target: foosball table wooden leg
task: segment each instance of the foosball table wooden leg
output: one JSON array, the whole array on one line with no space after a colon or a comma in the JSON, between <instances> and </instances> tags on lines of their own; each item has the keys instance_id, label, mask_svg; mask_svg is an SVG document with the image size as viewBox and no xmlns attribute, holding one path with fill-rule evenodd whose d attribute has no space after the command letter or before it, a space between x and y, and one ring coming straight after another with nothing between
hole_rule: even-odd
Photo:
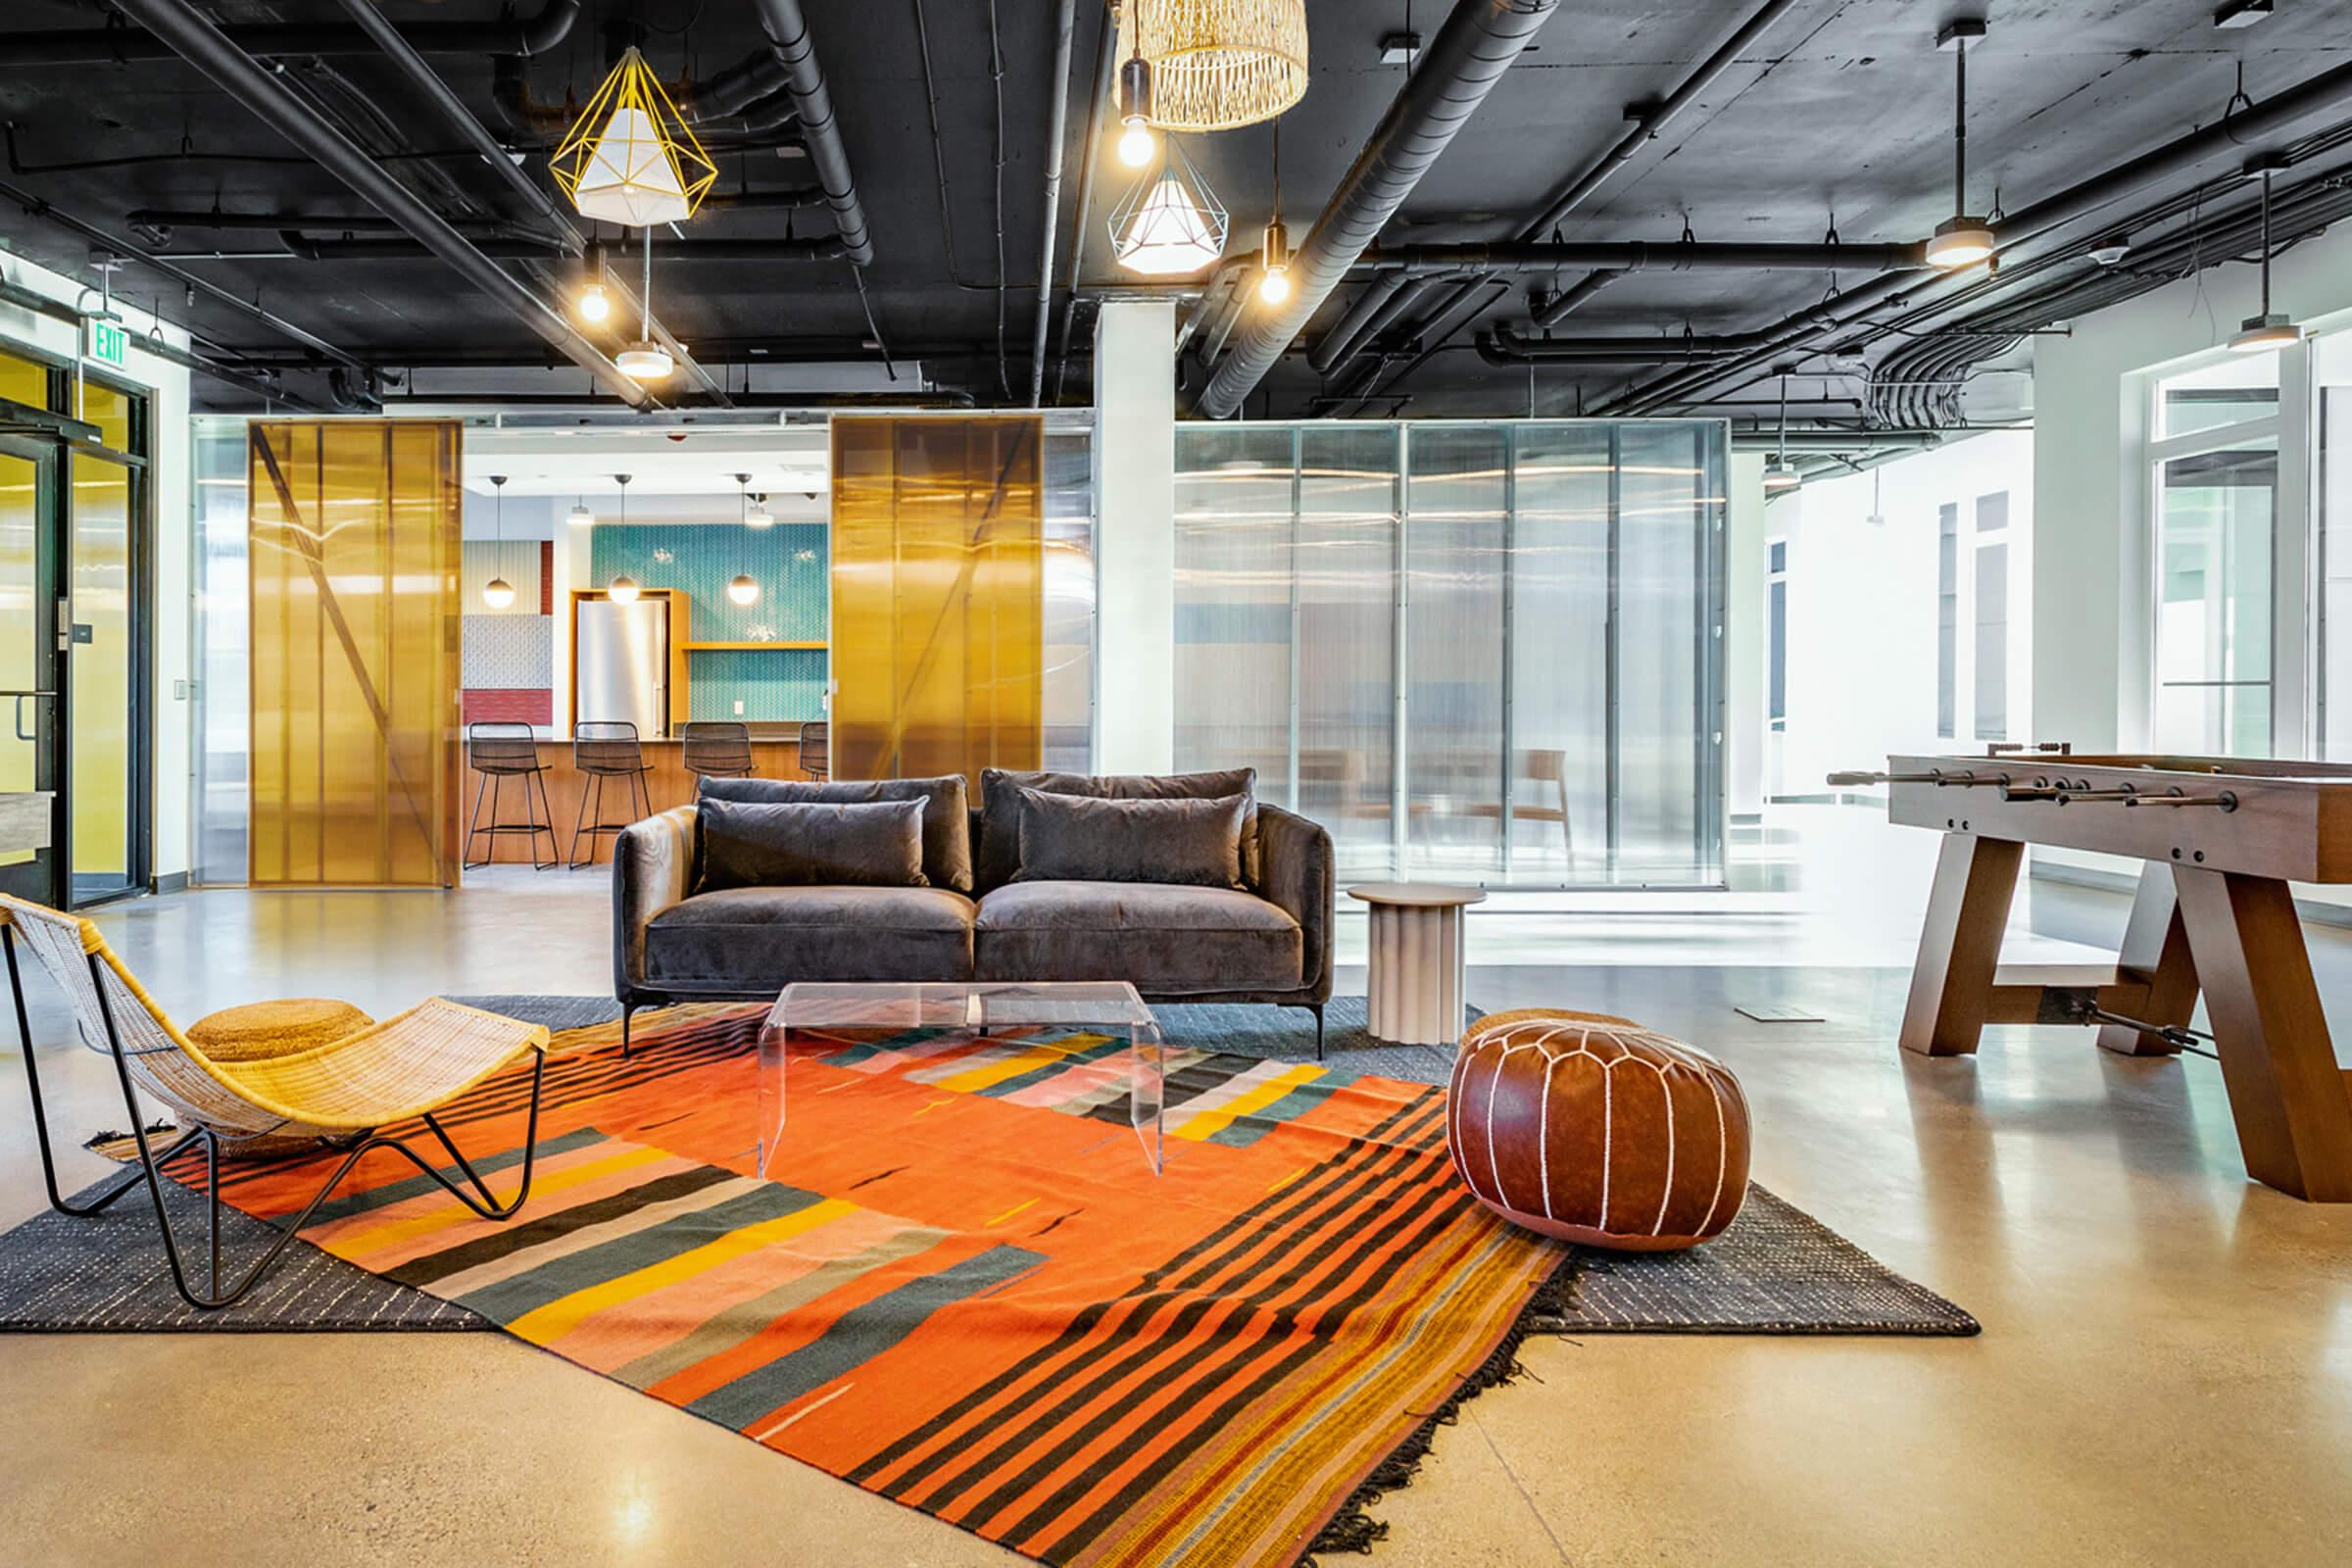
<instances>
[{"instance_id":1,"label":"foosball table wooden leg","mask_svg":"<svg viewBox=\"0 0 2352 1568\"><path fill-rule=\"evenodd\" d=\"M2289 885L2282 880L2189 867L2175 867L2178 892L2247 1171L2265 1184L2311 1201L2352 1201L2352 1082L2335 1058Z\"/></svg>"},{"instance_id":2,"label":"foosball table wooden leg","mask_svg":"<svg viewBox=\"0 0 2352 1568\"><path fill-rule=\"evenodd\" d=\"M2145 978L2148 988L2145 1002L2131 1010L2140 1021L2161 1025L2188 1025L2193 1017L2200 988L2170 862L2149 861L2144 864L2119 957L2119 974L2131 978ZM2126 1055L2175 1055L2180 1047L2166 1037L2121 1024L2101 1024L2096 1043L2104 1050Z\"/></svg>"},{"instance_id":3,"label":"foosball table wooden leg","mask_svg":"<svg viewBox=\"0 0 2352 1568\"><path fill-rule=\"evenodd\" d=\"M1903 1050L1934 1056L1971 1054L1978 1050L2023 850L2021 843L1953 831L1942 840L1899 1042Z\"/></svg>"}]
</instances>

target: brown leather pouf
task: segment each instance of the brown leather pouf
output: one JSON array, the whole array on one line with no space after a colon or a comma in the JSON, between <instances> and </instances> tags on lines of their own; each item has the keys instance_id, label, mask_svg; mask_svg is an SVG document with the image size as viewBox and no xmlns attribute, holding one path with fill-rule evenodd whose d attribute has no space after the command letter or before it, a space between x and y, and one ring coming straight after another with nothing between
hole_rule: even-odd
<instances>
[{"instance_id":1,"label":"brown leather pouf","mask_svg":"<svg viewBox=\"0 0 2352 1568\"><path fill-rule=\"evenodd\" d=\"M1683 1250L1720 1234L1738 1213L1747 1189L1750 1121L1739 1083L1726 1067L1703 1052L1622 1019L1568 1011L1523 1010L1481 1019L1462 1038L1450 1083L1446 1137L1454 1166L1476 1199L1502 1217L1540 1233L1591 1246L1643 1251Z\"/></svg>"}]
</instances>

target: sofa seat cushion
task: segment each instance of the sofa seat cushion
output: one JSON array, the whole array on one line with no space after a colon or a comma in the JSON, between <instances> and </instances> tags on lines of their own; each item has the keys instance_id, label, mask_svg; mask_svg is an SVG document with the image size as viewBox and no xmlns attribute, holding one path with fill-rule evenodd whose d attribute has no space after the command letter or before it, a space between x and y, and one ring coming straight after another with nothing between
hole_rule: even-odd
<instances>
[{"instance_id":1,"label":"sofa seat cushion","mask_svg":"<svg viewBox=\"0 0 2352 1568\"><path fill-rule=\"evenodd\" d=\"M1164 995L1296 987L1301 983L1302 934L1297 921L1280 907L1246 892L1208 887L1088 881L1016 882L986 895L975 919L974 974L982 980L1128 980L1142 992Z\"/></svg>"},{"instance_id":2,"label":"sofa seat cushion","mask_svg":"<svg viewBox=\"0 0 2352 1568\"><path fill-rule=\"evenodd\" d=\"M682 994L764 992L794 981L962 980L971 975L973 906L967 899L946 889L821 885L814 886L727 889L695 895L657 914L646 931L647 982L653 989L675 988Z\"/></svg>"}]
</instances>

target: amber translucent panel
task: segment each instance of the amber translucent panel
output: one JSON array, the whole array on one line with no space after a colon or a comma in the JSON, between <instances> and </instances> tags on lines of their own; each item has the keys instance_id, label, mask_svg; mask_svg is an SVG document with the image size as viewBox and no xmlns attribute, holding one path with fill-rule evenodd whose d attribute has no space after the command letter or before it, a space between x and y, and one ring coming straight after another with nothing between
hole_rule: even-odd
<instances>
[{"instance_id":1,"label":"amber translucent panel","mask_svg":"<svg viewBox=\"0 0 2352 1568\"><path fill-rule=\"evenodd\" d=\"M73 632L71 655L71 780L72 870L76 897L98 897L121 890L129 875L133 752L130 735L131 688L135 664L131 613L131 472L125 466L78 453L71 460L72 513L68 562Z\"/></svg>"},{"instance_id":2,"label":"amber translucent panel","mask_svg":"<svg viewBox=\"0 0 2352 1568\"><path fill-rule=\"evenodd\" d=\"M81 383L77 417L99 427L101 444L117 451L132 452L132 413L136 397L85 377Z\"/></svg>"},{"instance_id":3,"label":"amber translucent panel","mask_svg":"<svg viewBox=\"0 0 2352 1568\"><path fill-rule=\"evenodd\" d=\"M923 777L961 772L976 784L982 767L1036 768L1042 754L1043 506L1041 418L1019 417L848 417L833 420L833 771L841 778Z\"/></svg>"},{"instance_id":4,"label":"amber translucent panel","mask_svg":"<svg viewBox=\"0 0 2352 1568\"><path fill-rule=\"evenodd\" d=\"M49 372L46 366L12 355L0 354L0 398L37 409L47 409L49 405Z\"/></svg>"},{"instance_id":5,"label":"amber translucent panel","mask_svg":"<svg viewBox=\"0 0 2352 1568\"><path fill-rule=\"evenodd\" d=\"M446 420L255 421L249 435L252 767L251 880L257 885L449 885L455 881L459 752L457 718L460 534L459 426Z\"/></svg>"},{"instance_id":6,"label":"amber translucent panel","mask_svg":"<svg viewBox=\"0 0 2352 1568\"><path fill-rule=\"evenodd\" d=\"M32 460L0 453L0 690L26 691L39 688L37 541L39 522L38 468ZM0 793L24 792L38 788L38 742L21 737L34 733L39 716L35 701L0 697ZM0 867L32 861L34 851L0 852ZM10 362L0 357L0 396L6 396L5 379ZM5 721L13 708L17 722Z\"/></svg>"}]
</instances>

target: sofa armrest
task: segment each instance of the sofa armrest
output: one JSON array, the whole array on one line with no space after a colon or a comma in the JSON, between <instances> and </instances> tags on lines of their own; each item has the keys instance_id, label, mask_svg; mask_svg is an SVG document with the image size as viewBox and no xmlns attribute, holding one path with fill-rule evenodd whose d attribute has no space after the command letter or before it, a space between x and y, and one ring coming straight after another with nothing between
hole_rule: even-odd
<instances>
[{"instance_id":1,"label":"sofa armrest","mask_svg":"<svg viewBox=\"0 0 2352 1568\"><path fill-rule=\"evenodd\" d=\"M1257 812L1260 853L1260 896L1286 910L1298 924L1302 933L1301 983L1319 1004L1329 999L1333 982L1333 930L1336 901L1334 849L1329 833L1321 826L1298 814L1260 803Z\"/></svg>"},{"instance_id":2,"label":"sofa armrest","mask_svg":"<svg viewBox=\"0 0 2352 1568\"><path fill-rule=\"evenodd\" d=\"M697 809L692 806L670 808L629 825L616 835L612 859L615 979L615 999L627 1004L646 989L645 931L656 916L689 897L696 876Z\"/></svg>"}]
</instances>

